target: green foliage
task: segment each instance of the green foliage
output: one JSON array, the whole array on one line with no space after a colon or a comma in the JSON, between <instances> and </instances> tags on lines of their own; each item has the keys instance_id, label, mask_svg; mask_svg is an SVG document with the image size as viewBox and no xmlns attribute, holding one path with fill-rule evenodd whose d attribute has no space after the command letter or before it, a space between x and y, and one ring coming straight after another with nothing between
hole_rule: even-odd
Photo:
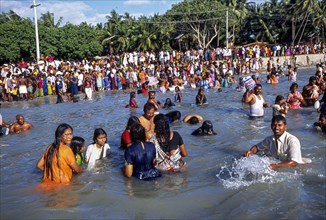
<instances>
[{"instance_id":1,"label":"green foliage","mask_svg":"<svg viewBox=\"0 0 326 220\"><path fill-rule=\"evenodd\" d=\"M311 42L313 35L315 40L325 41L326 19L326 0L274 0L260 4L253 3L246 0L185 0L174 5L163 15L155 15L148 17L142 16L136 19L128 13L121 15L113 10L107 17L107 22L92 26L84 22L79 25L68 24L60 26L62 18L56 20L53 13L48 12L41 15L38 22L39 26L40 52L44 55L51 54L58 58L69 59L80 59L85 57L90 58L102 54L103 47L110 48L110 52L158 50L164 50L179 49L180 44L182 50L193 48L199 48L225 46L226 38L226 11L228 11L228 35L234 34L234 38L230 39L237 45L258 41L289 43ZM35 30L33 22L29 19L21 18L14 11L0 14L0 62L17 61L21 58L30 57L35 57L36 52L35 45ZM181 38L176 41L175 37L182 34ZM278 39L272 38L278 33Z\"/></svg>"}]
</instances>

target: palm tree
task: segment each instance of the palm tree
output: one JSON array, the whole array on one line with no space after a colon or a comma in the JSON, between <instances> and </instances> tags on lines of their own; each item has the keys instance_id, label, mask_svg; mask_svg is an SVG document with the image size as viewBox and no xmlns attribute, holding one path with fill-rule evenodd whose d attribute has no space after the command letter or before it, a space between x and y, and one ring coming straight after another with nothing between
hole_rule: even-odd
<instances>
[{"instance_id":1,"label":"palm tree","mask_svg":"<svg viewBox=\"0 0 326 220\"><path fill-rule=\"evenodd\" d=\"M55 22L54 13L50 13L49 11L44 14L41 14L40 21L40 23L44 25L46 27L52 28L53 27L57 27L55 28L59 27L62 22L63 18L64 17L60 17L57 22L56 24Z\"/></svg>"}]
</instances>

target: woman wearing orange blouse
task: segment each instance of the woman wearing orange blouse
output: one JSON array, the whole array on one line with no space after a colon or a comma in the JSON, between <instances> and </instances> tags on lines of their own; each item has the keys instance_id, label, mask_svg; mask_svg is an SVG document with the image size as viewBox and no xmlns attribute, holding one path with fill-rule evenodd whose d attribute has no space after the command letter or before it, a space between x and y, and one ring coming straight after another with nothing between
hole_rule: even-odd
<instances>
[{"instance_id":1,"label":"woman wearing orange blouse","mask_svg":"<svg viewBox=\"0 0 326 220\"><path fill-rule=\"evenodd\" d=\"M43 180L45 182L68 183L72 180L73 172L79 173L83 171L77 164L75 157L70 147L66 145L70 144L73 136L73 130L71 126L67 124L63 123L58 126L55 133L55 138L54 142L50 145L48 147L37 163L37 168L43 171L44 175Z\"/></svg>"}]
</instances>

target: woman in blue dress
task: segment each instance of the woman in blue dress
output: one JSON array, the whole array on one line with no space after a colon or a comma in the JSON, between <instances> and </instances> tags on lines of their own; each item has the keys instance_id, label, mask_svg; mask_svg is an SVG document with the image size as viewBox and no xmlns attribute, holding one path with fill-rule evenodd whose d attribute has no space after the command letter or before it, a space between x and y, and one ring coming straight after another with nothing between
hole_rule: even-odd
<instances>
[{"instance_id":1,"label":"woman in blue dress","mask_svg":"<svg viewBox=\"0 0 326 220\"><path fill-rule=\"evenodd\" d=\"M161 173L155 168L154 163L155 165L156 150L155 145L151 142L146 142L146 138L145 131L144 127L140 124L136 123L130 129L130 133L133 144L125 151L125 165L123 171L125 176L129 177L134 176L142 180L150 180L161 176Z\"/></svg>"},{"instance_id":2,"label":"woman in blue dress","mask_svg":"<svg viewBox=\"0 0 326 220\"><path fill-rule=\"evenodd\" d=\"M77 79L74 74L73 76L72 74L71 78L70 83L71 94L73 95L77 95L78 94L78 90Z\"/></svg>"}]
</instances>

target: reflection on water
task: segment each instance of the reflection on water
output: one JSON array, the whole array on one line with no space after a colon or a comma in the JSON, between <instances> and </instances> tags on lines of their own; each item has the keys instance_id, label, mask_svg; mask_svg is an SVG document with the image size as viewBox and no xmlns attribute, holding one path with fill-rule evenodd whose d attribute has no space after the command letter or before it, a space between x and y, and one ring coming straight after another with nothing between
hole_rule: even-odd
<instances>
[{"instance_id":1,"label":"reflection on water","mask_svg":"<svg viewBox=\"0 0 326 220\"><path fill-rule=\"evenodd\" d=\"M241 103L242 93L237 92L232 88L227 88L220 92L212 90L207 91L208 105L199 107L193 104L198 90L183 90L184 102L169 110L163 109L162 114L175 109L182 113L182 117L188 114L199 114L213 123L217 135L208 137L196 137L189 134L201 125L177 123L172 126L172 130L178 131L183 138L189 155L186 159L187 164L186 171L178 173L167 173L157 180L146 182L132 178L128 179L123 176L121 170L124 163L123 150L119 149L121 136L130 115L141 116L142 108L131 110L124 107L129 101L129 94L122 92L104 92L96 95L93 101L84 101L82 96L78 103L53 104L56 100L50 98L38 99L31 102L20 102L2 105L2 115L5 121L13 122L16 114L23 114L26 120L35 125L32 130L15 135L4 136L0 138L0 183L1 219L19 219L23 218L44 219L48 218L65 219L81 219L85 218L100 219L267 219L320 219L325 217L326 146L325 135L317 131L310 125L318 119L318 113L312 108L290 111L287 117L289 127L288 131L298 137L301 142L303 156L311 158L313 163L291 169L272 170L267 166L272 160L255 156L243 159L242 154L253 145L272 133L270 126L272 115L272 108L265 109L265 117L261 120L248 120L248 106ZM35 167L37 161L47 147L53 140L56 127L63 122L70 124L74 129L74 135L81 136L85 139L87 145L91 143L94 129L100 127L104 128L108 134L108 142L111 148L109 157L100 161L92 171L88 171L76 176L70 185L46 190L40 187L41 173ZM268 103L273 104L276 95L280 94L286 97L291 84L283 77L279 84L273 86L263 83L264 97ZM313 74L315 70L301 70L298 76L300 89L308 82L309 74ZM157 98L163 103L167 97L173 98L173 94L165 94L157 93ZM145 104L147 97L139 94L136 99L140 107Z\"/></svg>"}]
</instances>

